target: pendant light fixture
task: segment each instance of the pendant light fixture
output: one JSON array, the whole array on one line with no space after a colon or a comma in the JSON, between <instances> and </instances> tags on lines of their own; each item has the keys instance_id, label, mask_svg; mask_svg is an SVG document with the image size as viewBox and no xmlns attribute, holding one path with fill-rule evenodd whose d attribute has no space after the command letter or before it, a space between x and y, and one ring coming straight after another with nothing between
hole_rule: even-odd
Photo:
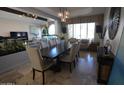
<instances>
[{"instance_id":1,"label":"pendant light fixture","mask_svg":"<svg viewBox=\"0 0 124 93\"><path fill-rule=\"evenodd\" d=\"M60 18L62 22L66 22L66 19L70 17L70 11L66 8L59 8L58 17L60 17Z\"/></svg>"}]
</instances>

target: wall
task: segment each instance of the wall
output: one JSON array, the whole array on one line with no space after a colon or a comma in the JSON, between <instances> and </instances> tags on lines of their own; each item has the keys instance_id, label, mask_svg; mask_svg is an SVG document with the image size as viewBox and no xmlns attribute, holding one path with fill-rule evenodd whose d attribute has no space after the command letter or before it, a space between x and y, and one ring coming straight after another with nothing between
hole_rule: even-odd
<instances>
[{"instance_id":1,"label":"wall","mask_svg":"<svg viewBox=\"0 0 124 93\"><path fill-rule=\"evenodd\" d=\"M28 32L28 36L30 40L31 36L29 33L30 29L30 26L34 26L37 27L38 25L33 24L24 22L22 21L13 20L9 19L0 18L0 36L6 36L6 37L10 36L10 32L13 31L17 31L15 32L20 31L24 32L22 31L27 32Z\"/></svg>"},{"instance_id":2,"label":"wall","mask_svg":"<svg viewBox=\"0 0 124 93\"><path fill-rule=\"evenodd\" d=\"M60 35L62 31L61 30L62 26L61 28L61 22L57 20L55 22L55 26L56 34L59 35Z\"/></svg>"},{"instance_id":3,"label":"wall","mask_svg":"<svg viewBox=\"0 0 124 93\"><path fill-rule=\"evenodd\" d=\"M116 37L115 36L114 40L110 40L108 34L108 28L107 26L106 33L104 40L104 45L105 43L105 42L108 38L109 39L112 46L112 51L116 56L116 54L120 40L123 28L124 24L124 8L121 8L121 16L120 23ZM108 25L106 26L110 25L109 24L109 17L110 9L112 8L106 8L104 19L104 26Z\"/></svg>"},{"instance_id":4,"label":"wall","mask_svg":"<svg viewBox=\"0 0 124 93\"><path fill-rule=\"evenodd\" d=\"M49 18L57 20L61 20L59 18L50 14L51 12L48 10L47 9L46 7L36 7L38 8L34 7L36 8L32 7L19 7L17 8L18 7L12 9L17 9L18 10L27 12L32 13L32 12L38 15L42 15L42 17L46 18L50 19ZM45 12L48 11L49 11L49 13Z\"/></svg>"},{"instance_id":5,"label":"wall","mask_svg":"<svg viewBox=\"0 0 124 93\"><path fill-rule=\"evenodd\" d=\"M45 18L46 18L50 19L55 20L55 26L56 34L59 35L61 34L61 23L59 18L50 14L50 12L48 13L46 13L46 9L48 8L42 7L43 8L38 7L40 8L36 7L38 8L24 7L21 7L17 8L13 8L21 11L32 12L33 11L35 13L39 15L41 15ZM48 21L49 21L49 20L48 19Z\"/></svg>"},{"instance_id":6,"label":"wall","mask_svg":"<svg viewBox=\"0 0 124 93\"><path fill-rule=\"evenodd\" d=\"M113 65L112 71L110 76L108 84L117 84L115 85L120 84L124 84L124 28L123 30L123 34L122 34L119 46L117 52L115 59L115 61Z\"/></svg>"}]
</instances>

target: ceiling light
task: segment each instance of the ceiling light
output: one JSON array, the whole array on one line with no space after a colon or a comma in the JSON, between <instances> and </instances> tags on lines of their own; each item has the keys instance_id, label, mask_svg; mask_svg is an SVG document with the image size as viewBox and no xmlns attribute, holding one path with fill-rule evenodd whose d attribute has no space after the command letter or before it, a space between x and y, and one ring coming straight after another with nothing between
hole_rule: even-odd
<instances>
[{"instance_id":1,"label":"ceiling light","mask_svg":"<svg viewBox=\"0 0 124 93\"><path fill-rule=\"evenodd\" d=\"M22 15L19 15L19 17L22 17Z\"/></svg>"},{"instance_id":2,"label":"ceiling light","mask_svg":"<svg viewBox=\"0 0 124 93\"><path fill-rule=\"evenodd\" d=\"M65 18L69 18L66 14Z\"/></svg>"},{"instance_id":3,"label":"ceiling light","mask_svg":"<svg viewBox=\"0 0 124 93\"><path fill-rule=\"evenodd\" d=\"M66 22L66 19L64 18L61 19L62 22Z\"/></svg>"},{"instance_id":4,"label":"ceiling light","mask_svg":"<svg viewBox=\"0 0 124 93\"><path fill-rule=\"evenodd\" d=\"M38 16L34 14L30 14L26 13L18 16L21 17L27 17L35 19L33 20L37 19Z\"/></svg>"},{"instance_id":5,"label":"ceiling light","mask_svg":"<svg viewBox=\"0 0 124 93\"><path fill-rule=\"evenodd\" d=\"M66 22L66 19L69 18L70 14L69 10L66 9L68 8L61 8L59 9L58 18L59 16L62 22Z\"/></svg>"},{"instance_id":6,"label":"ceiling light","mask_svg":"<svg viewBox=\"0 0 124 93\"><path fill-rule=\"evenodd\" d=\"M69 15L70 14L69 11L66 10L65 13L65 15Z\"/></svg>"},{"instance_id":7,"label":"ceiling light","mask_svg":"<svg viewBox=\"0 0 124 93\"><path fill-rule=\"evenodd\" d=\"M61 17L62 17L62 13L58 13L58 16Z\"/></svg>"}]
</instances>

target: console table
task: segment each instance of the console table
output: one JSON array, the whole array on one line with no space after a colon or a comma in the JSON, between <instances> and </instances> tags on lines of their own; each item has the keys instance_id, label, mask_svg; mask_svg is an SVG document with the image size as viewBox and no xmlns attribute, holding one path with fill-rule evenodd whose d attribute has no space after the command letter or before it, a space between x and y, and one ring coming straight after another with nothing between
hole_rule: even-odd
<instances>
[{"instance_id":1,"label":"console table","mask_svg":"<svg viewBox=\"0 0 124 93\"><path fill-rule=\"evenodd\" d=\"M108 81L112 67L114 61L114 57L113 53L110 52L109 54L105 54L104 47L98 47L97 51L97 55L98 69L97 82L101 84L107 84L108 82Z\"/></svg>"},{"instance_id":2,"label":"console table","mask_svg":"<svg viewBox=\"0 0 124 93\"><path fill-rule=\"evenodd\" d=\"M89 51L97 52L95 51L97 51L97 47L100 45L99 42L91 42L91 44L89 46Z\"/></svg>"}]
</instances>

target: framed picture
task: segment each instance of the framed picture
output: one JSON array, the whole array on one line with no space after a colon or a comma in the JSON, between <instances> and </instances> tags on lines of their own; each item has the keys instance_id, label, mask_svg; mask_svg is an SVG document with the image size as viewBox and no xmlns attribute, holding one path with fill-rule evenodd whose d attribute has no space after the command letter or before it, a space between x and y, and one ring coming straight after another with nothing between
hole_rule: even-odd
<instances>
[{"instance_id":1,"label":"framed picture","mask_svg":"<svg viewBox=\"0 0 124 93\"><path fill-rule=\"evenodd\" d=\"M103 30L102 35L102 39L104 39L106 33L107 27L107 25L106 25Z\"/></svg>"},{"instance_id":2,"label":"framed picture","mask_svg":"<svg viewBox=\"0 0 124 93\"><path fill-rule=\"evenodd\" d=\"M110 11L109 24L109 37L112 41L114 39L117 33L120 21L121 9L120 7L112 7Z\"/></svg>"}]
</instances>

